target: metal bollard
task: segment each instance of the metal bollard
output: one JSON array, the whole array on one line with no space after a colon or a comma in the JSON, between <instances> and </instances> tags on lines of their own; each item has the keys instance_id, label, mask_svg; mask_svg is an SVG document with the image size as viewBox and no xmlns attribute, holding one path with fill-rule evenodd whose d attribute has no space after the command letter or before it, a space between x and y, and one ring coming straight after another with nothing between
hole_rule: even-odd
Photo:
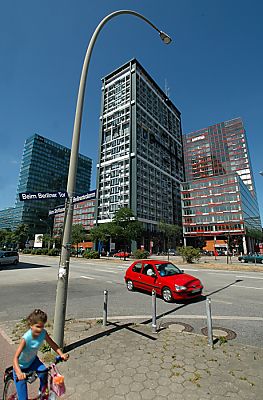
<instances>
[{"instance_id":1,"label":"metal bollard","mask_svg":"<svg viewBox=\"0 0 263 400\"><path fill-rule=\"evenodd\" d=\"M103 317L103 327L106 327L107 325L107 316L108 300L108 291L106 290L104 290L104 300Z\"/></svg>"},{"instance_id":2,"label":"metal bollard","mask_svg":"<svg viewBox=\"0 0 263 400\"><path fill-rule=\"evenodd\" d=\"M213 338L212 318L211 313L211 300L212 299L208 298L206 300L206 304L207 322L207 329L208 339L208 343L212 348L214 347Z\"/></svg>"},{"instance_id":3,"label":"metal bollard","mask_svg":"<svg viewBox=\"0 0 263 400\"><path fill-rule=\"evenodd\" d=\"M152 293L152 333L157 333L156 315L156 292L153 288Z\"/></svg>"}]
</instances>

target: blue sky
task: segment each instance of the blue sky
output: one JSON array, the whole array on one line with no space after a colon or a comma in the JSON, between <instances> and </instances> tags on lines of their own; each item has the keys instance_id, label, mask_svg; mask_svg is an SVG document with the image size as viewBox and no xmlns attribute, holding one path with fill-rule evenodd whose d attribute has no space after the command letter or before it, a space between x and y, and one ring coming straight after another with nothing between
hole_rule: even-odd
<instances>
[{"instance_id":1,"label":"blue sky","mask_svg":"<svg viewBox=\"0 0 263 400\"><path fill-rule=\"evenodd\" d=\"M1 0L0 20L0 209L14 205L24 140L35 132L70 148L79 79L85 52L92 33L102 18L110 12L120 9L132 9L144 15L173 38L172 44L168 46L162 44L154 30L138 18L127 15L121 15L112 20L103 28L95 45L88 75L81 136L80 152L93 159L92 189L95 187L101 88L101 78L135 56L163 90L166 82L169 88L170 98L182 113L182 126L185 133L240 116L245 124L261 213L263 209L263 178L259 173L263 168L262 144L263 64L263 29L262 25L263 3L258 0L245 1L241 0L142 0L132 1L98 0L91 2L84 0L23 0Z\"/></svg>"}]
</instances>

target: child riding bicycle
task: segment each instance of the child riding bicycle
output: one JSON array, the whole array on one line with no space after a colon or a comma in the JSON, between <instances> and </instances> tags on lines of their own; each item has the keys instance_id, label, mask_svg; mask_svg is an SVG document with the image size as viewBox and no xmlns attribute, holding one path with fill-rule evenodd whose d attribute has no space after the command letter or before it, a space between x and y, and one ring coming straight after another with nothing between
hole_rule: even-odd
<instances>
[{"instance_id":1,"label":"child riding bicycle","mask_svg":"<svg viewBox=\"0 0 263 400\"><path fill-rule=\"evenodd\" d=\"M47 321L47 314L39 309L35 309L27 318L28 324L30 328L23 336L21 341L15 353L13 361L13 374L18 396L18 400L27 400L28 398L26 375L29 371L36 371L40 380L40 393L44 392L47 385L47 380L48 378L45 365L38 359L37 353L41 345L45 340L56 353L65 361L69 358L69 354L64 354L55 342L51 338L44 328L45 324Z\"/></svg>"}]
</instances>

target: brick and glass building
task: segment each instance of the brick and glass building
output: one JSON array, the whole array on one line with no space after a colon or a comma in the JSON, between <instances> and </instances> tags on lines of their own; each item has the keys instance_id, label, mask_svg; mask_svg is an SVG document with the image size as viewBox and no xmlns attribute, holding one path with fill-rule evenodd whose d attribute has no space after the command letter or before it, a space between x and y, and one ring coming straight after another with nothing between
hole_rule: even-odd
<instances>
[{"instance_id":1,"label":"brick and glass building","mask_svg":"<svg viewBox=\"0 0 263 400\"><path fill-rule=\"evenodd\" d=\"M14 227L22 223L28 225L31 234L38 233L44 233L48 231L48 223L50 226L50 220L48 220L48 211L61 203L61 199L53 199L37 201L36 200L20 201L18 194L22 192L51 192L66 191L70 154L70 149L39 135L35 134L27 139L25 142L19 178L14 215ZM90 187L92 162L91 159L83 155L79 155L76 183L76 194L81 194L88 191Z\"/></svg>"},{"instance_id":2,"label":"brick and glass building","mask_svg":"<svg viewBox=\"0 0 263 400\"><path fill-rule=\"evenodd\" d=\"M182 192L183 228L185 244L194 244L196 238L202 236L206 241L206 249L211 250L218 248L226 248L231 238L238 244L242 244L242 252L253 251L255 246L254 231L261 232L261 223L247 142L245 129L241 119L237 118L232 120L223 122L198 131L184 135L185 181L181 186Z\"/></svg>"},{"instance_id":3,"label":"brick and glass building","mask_svg":"<svg viewBox=\"0 0 263 400\"><path fill-rule=\"evenodd\" d=\"M135 58L125 64L102 79L102 100L99 148L99 157L97 179L98 203L96 219L98 223L111 220L117 210L121 207L131 208L138 220L143 222L148 235L145 239L146 248L152 232L156 231L157 224L161 221L170 224L181 224L181 213L180 184L184 179L181 122L180 112Z\"/></svg>"},{"instance_id":4,"label":"brick and glass building","mask_svg":"<svg viewBox=\"0 0 263 400\"><path fill-rule=\"evenodd\" d=\"M81 224L87 232L94 226L95 214L95 205L96 201L95 196L90 196L94 197L83 201L76 202L74 205L73 214L73 225L77 224ZM63 230L64 220L65 212L64 214L65 209L63 205L61 206L49 211L49 216L54 216L53 231L54 238L61 237ZM85 242L82 244L83 248L93 248L93 242Z\"/></svg>"}]
</instances>

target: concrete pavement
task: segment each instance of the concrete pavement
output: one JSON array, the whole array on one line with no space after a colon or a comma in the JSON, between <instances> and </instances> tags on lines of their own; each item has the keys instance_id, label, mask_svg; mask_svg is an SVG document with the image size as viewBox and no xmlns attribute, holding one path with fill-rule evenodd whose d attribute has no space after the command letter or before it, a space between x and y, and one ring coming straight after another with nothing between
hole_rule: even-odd
<instances>
[{"instance_id":1,"label":"concrete pavement","mask_svg":"<svg viewBox=\"0 0 263 400\"><path fill-rule=\"evenodd\" d=\"M102 327L100 320L70 320L66 322L65 341L71 357L68 362L59 366L60 372L64 374L67 392L63 398L73 400L99 400L110 399L114 400L173 399L193 400L258 399L262 398L263 388L262 378L263 372L263 349L239 345L233 340L228 342L221 337L215 345L214 350L209 347L205 336L183 332L184 327L179 321L175 324L171 322L160 328L157 334L152 334L151 325L146 322L138 324L131 321L123 321L111 320L106 328ZM10 345L0 337L0 353L6 352L13 353L15 347ZM7 336L15 338L11 323L0 326Z\"/></svg>"}]
</instances>

